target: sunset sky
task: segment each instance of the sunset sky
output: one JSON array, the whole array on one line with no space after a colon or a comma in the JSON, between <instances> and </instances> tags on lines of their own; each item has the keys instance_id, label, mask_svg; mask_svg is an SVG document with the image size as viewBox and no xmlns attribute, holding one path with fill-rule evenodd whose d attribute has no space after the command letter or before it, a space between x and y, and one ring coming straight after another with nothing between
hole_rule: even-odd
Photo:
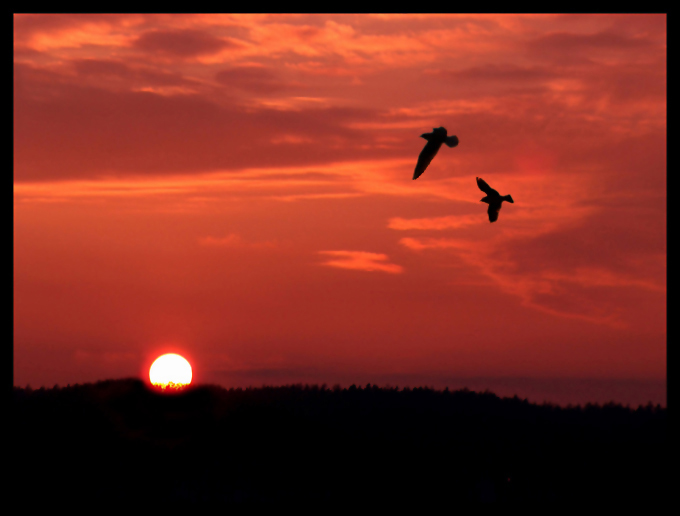
<instances>
[{"instance_id":1,"label":"sunset sky","mask_svg":"<svg viewBox=\"0 0 680 516\"><path fill-rule=\"evenodd\" d=\"M666 58L666 15L14 15L14 385L38 387L146 375L153 359L164 352L177 352L191 361L195 382L236 386L299 383L459 386L466 378L493 389L493 382L619 381L620 385L664 385L666 374ZM426 142L419 136L441 125L461 140L456 148L443 147L421 178L411 180L417 157ZM491 225L475 176L514 199Z\"/></svg>"}]
</instances>

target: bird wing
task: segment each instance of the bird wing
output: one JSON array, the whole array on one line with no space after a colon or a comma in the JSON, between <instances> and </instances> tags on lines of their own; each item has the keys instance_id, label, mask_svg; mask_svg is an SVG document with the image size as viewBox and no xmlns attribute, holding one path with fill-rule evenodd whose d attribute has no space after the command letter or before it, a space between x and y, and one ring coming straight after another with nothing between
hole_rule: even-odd
<instances>
[{"instance_id":1,"label":"bird wing","mask_svg":"<svg viewBox=\"0 0 680 516\"><path fill-rule=\"evenodd\" d=\"M482 179L478 177L476 179L478 187L484 192L488 195L498 196L499 195L497 191L493 189Z\"/></svg>"},{"instance_id":2,"label":"bird wing","mask_svg":"<svg viewBox=\"0 0 680 516\"><path fill-rule=\"evenodd\" d=\"M413 180L417 179L426 169L432 160L439 150L439 146L428 142L420 153L417 164L414 171Z\"/></svg>"},{"instance_id":3,"label":"bird wing","mask_svg":"<svg viewBox=\"0 0 680 516\"><path fill-rule=\"evenodd\" d=\"M489 203L488 212L490 222L494 222L498 219L500 208L501 210L501 204L500 202L498 203Z\"/></svg>"},{"instance_id":4,"label":"bird wing","mask_svg":"<svg viewBox=\"0 0 680 516\"><path fill-rule=\"evenodd\" d=\"M452 148L458 145L459 141L457 137L458 136L453 135L445 138L444 142L448 147Z\"/></svg>"}]
</instances>

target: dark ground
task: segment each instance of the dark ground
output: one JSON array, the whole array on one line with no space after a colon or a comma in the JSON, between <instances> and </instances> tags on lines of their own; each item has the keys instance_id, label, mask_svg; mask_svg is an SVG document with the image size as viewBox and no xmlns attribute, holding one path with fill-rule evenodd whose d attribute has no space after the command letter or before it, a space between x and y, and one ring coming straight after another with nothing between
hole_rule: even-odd
<instances>
[{"instance_id":1,"label":"dark ground","mask_svg":"<svg viewBox=\"0 0 680 516\"><path fill-rule=\"evenodd\" d=\"M491 393L435 391L427 388L401 390L371 386L343 389L297 386L228 390L214 386L198 386L167 396L148 389L141 380L128 379L51 389L29 390L14 387L9 471L12 477L7 505L40 508L79 507L99 511L115 505L128 508L206 504L226 507L307 506L322 510L371 502L380 507L441 507L447 513L470 503L506 503L552 507L597 503L614 505L665 501L668 491L667 409L650 405L633 410L614 404L568 408L533 404L517 398L500 398Z\"/></svg>"}]
</instances>

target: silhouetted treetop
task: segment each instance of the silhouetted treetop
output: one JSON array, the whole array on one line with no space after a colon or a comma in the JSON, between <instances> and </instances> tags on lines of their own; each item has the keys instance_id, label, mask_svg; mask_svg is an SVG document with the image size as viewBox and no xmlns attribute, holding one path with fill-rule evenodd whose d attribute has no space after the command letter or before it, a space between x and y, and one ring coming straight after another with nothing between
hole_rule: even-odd
<instances>
[{"instance_id":1,"label":"silhouetted treetop","mask_svg":"<svg viewBox=\"0 0 680 516\"><path fill-rule=\"evenodd\" d=\"M536 405L518 397L501 398L490 392L437 390L427 387L406 388L351 385L347 388L310 385L228 389L213 385L196 385L171 395L160 394L135 378L48 389L13 388L12 442L23 458L10 466L19 481L13 492L19 498L39 490L50 500L66 502L74 484L92 503L103 497L129 503L154 496L175 502L205 499L226 506L310 502L333 505L332 500L356 501L366 496L375 500L456 500L458 505L488 501L539 501L578 500L587 496L633 496L655 489L665 481L661 473L667 440L667 409L650 405L633 410L613 403L564 408L549 404ZM61 474L47 482L34 474L55 464L59 464ZM184 473L158 479L148 471Z\"/></svg>"}]
</instances>

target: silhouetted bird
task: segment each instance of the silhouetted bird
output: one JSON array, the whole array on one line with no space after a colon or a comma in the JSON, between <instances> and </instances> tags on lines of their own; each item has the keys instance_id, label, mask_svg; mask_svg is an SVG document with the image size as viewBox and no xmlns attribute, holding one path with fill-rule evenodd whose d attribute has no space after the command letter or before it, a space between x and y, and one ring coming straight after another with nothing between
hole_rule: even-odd
<instances>
[{"instance_id":1,"label":"silhouetted bird","mask_svg":"<svg viewBox=\"0 0 680 516\"><path fill-rule=\"evenodd\" d=\"M488 213L490 222L497 221L502 202L507 201L514 204L514 201L510 195L501 196L497 191L493 189L481 178L477 177L476 179L478 187L485 193L487 194L481 201L489 204Z\"/></svg>"},{"instance_id":2,"label":"silhouetted bird","mask_svg":"<svg viewBox=\"0 0 680 516\"><path fill-rule=\"evenodd\" d=\"M413 177L413 180L417 179L425 170L428 166L441 147L442 143L446 143L450 147L454 147L458 145L459 141L456 135L447 137L447 130L443 127L438 128L433 128L433 133L425 133L420 136L428 141L421 153L420 153Z\"/></svg>"}]
</instances>

